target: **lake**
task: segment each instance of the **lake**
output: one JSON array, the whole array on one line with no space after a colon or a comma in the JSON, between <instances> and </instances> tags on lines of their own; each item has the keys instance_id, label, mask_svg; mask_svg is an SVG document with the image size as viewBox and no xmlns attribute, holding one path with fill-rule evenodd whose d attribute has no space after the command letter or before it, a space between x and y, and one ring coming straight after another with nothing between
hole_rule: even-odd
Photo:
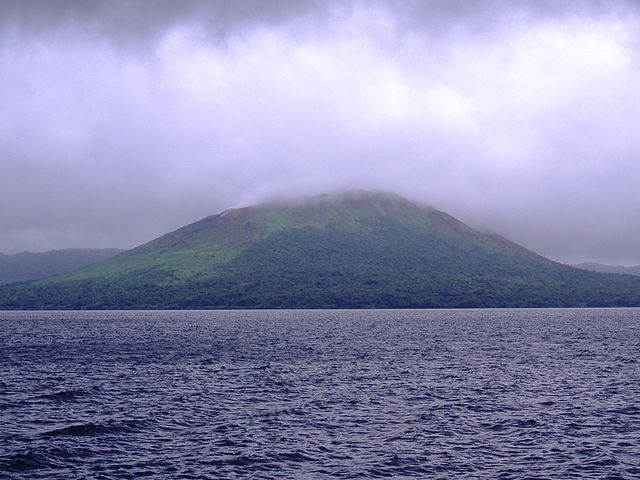
<instances>
[{"instance_id":1,"label":"lake","mask_svg":"<svg viewBox=\"0 0 640 480\"><path fill-rule=\"evenodd\" d=\"M210 311L0 312L0 477L39 479L100 478L320 478L640 478L640 309L538 310Z\"/></svg>"}]
</instances>

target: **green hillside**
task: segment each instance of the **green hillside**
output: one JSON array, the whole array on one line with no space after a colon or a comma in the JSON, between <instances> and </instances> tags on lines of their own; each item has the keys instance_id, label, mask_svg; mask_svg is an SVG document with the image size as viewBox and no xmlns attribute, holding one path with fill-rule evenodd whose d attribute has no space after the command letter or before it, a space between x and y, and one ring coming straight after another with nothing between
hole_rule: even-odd
<instances>
[{"instance_id":1,"label":"green hillside","mask_svg":"<svg viewBox=\"0 0 640 480\"><path fill-rule=\"evenodd\" d=\"M399 196L381 193L353 192L345 194L315 197L294 203L276 203L226 211L182 228L95 266L72 274L0 289L0 308L378 308L628 306L640 306L640 278L583 271L553 262L500 237L479 232L440 211L416 205Z\"/></svg>"}]
</instances>

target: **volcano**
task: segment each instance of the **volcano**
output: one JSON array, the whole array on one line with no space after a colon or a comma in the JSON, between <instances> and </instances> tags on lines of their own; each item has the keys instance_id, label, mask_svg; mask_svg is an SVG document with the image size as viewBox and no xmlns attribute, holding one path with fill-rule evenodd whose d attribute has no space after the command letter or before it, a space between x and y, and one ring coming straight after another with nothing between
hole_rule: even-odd
<instances>
[{"instance_id":1,"label":"volcano","mask_svg":"<svg viewBox=\"0 0 640 480\"><path fill-rule=\"evenodd\" d=\"M500 236L476 230L441 211L414 203L396 194L357 191L227 210L200 220L98 264L70 274L0 288L0 309L151 309L392 308L542 307L640 306L640 277L590 272L554 262Z\"/></svg>"}]
</instances>

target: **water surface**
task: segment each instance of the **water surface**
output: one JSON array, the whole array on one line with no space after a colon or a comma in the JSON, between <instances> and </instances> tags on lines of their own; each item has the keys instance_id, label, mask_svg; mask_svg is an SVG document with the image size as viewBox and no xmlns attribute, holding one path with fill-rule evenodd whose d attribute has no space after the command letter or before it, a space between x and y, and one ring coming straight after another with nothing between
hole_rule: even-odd
<instances>
[{"instance_id":1,"label":"water surface","mask_svg":"<svg viewBox=\"0 0 640 480\"><path fill-rule=\"evenodd\" d=\"M161 478L492 478L640 478L640 309L599 310L312 311L170 312L0 312L0 475L9 478L136 478L143 475Z\"/></svg>"}]
</instances>

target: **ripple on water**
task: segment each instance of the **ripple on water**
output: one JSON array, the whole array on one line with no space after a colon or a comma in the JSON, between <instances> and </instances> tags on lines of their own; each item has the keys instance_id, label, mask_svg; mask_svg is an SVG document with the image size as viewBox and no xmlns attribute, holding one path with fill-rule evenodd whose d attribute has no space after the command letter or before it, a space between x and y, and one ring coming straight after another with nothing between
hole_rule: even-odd
<instances>
[{"instance_id":1,"label":"ripple on water","mask_svg":"<svg viewBox=\"0 0 640 480\"><path fill-rule=\"evenodd\" d=\"M195 478L426 478L640 478L640 363L640 310L320 311L205 312L0 312L0 369L0 473L13 478L137 478L141 476Z\"/></svg>"}]
</instances>

